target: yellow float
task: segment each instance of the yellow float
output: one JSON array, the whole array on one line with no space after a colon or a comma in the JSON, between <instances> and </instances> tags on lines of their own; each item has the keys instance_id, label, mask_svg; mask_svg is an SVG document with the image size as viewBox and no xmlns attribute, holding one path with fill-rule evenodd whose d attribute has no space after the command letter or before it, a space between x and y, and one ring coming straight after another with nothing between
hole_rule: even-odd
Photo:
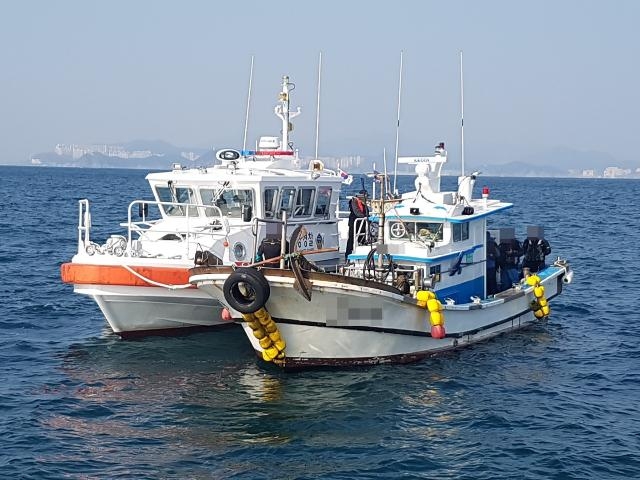
<instances>
[{"instance_id":1,"label":"yellow float","mask_svg":"<svg viewBox=\"0 0 640 480\"><path fill-rule=\"evenodd\" d=\"M526 280L526 284L534 287L533 292L535 299L531 302L530 306L534 313L534 316L539 319L546 318L550 313L550 307L546 298L544 295L545 291L544 286L540 285L541 280L540 277L534 274L527 277Z\"/></svg>"},{"instance_id":2,"label":"yellow float","mask_svg":"<svg viewBox=\"0 0 640 480\"><path fill-rule=\"evenodd\" d=\"M421 290L416 293L416 298L418 306L427 309L430 313L431 336L436 339L440 339L444 338L446 334L444 324L444 319L443 308L441 303L434 292L425 290Z\"/></svg>"},{"instance_id":3,"label":"yellow float","mask_svg":"<svg viewBox=\"0 0 640 480\"><path fill-rule=\"evenodd\" d=\"M245 321L252 330L253 335L259 342L262 352L262 358L267 362L284 359L286 343L282 338L276 324L267 310L263 307L255 312L242 314Z\"/></svg>"}]
</instances>

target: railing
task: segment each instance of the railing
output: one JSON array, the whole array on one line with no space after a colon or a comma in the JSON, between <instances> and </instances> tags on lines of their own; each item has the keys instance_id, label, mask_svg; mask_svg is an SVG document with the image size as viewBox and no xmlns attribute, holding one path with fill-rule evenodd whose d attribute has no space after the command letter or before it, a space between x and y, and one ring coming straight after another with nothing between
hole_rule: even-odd
<instances>
[{"instance_id":1,"label":"railing","mask_svg":"<svg viewBox=\"0 0 640 480\"><path fill-rule=\"evenodd\" d=\"M277 233L281 244L281 256L284 256L286 252L286 245L290 234L288 231L289 227L294 229L301 225L308 227L313 226L325 225L338 223L339 219L335 218L331 219L318 219L309 221L309 219L295 219L291 222L288 218L286 211L282 211L282 218L264 218L254 217L252 221L253 249L253 257L255 260L259 247L258 243L266 238L266 231L263 236L261 233L261 225L264 225L265 231L267 224L275 224L280 226ZM327 232L329 236L334 237L335 244L339 246L339 232ZM283 257L280 261L280 268L284 268L285 259ZM291 250L294 247L290 245Z\"/></svg>"},{"instance_id":2,"label":"railing","mask_svg":"<svg viewBox=\"0 0 640 480\"><path fill-rule=\"evenodd\" d=\"M228 236L230 229L228 221L218 206L188 203L135 200L129 204L127 222L119 225L127 229L126 237L121 235L112 235L103 246L94 242L90 239L91 221L90 205L88 199L81 199L79 203L78 238L78 253L85 253L92 255L96 253L120 256L136 256L141 255L141 242L152 243L162 241L162 238L152 238L148 235L152 232L157 237L168 234L175 234L180 247L175 249L175 257L185 255L190 259L191 251L191 245L203 237ZM164 222L170 222L168 218L149 220L145 217L149 204L159 207L187 207L185 216L173 217L177 220L184 219L183 228L158 228ZM207 209L214 210L215 216L205 216L201 213L196 215L191 214L191 208L197 208L199 212L203 212ZM143 214L142 221L134 221L134 209L139 207ZM194 219L200 219L204 221L194 223Z\"/></svg>"},{"instance_id":3,"label":"railing","mask_svg":"<svg viewBox=\"0 0 640 480\"><path fill-rule=\"evenodd\" d=\"M379 228L377 222L370 221L368 217L364 217L360 218L356 218L354 222L353 233L353 243L354 247L360 245L369 245L377 241L377 228Z\"/></svg>"},{"instance_id":4,"label":"railing","mask_svg":"<svg viewBox=\"0 0 640 480\"><path fill-rule=\"evenodd\" d=\"M128 231L127 238L127 251L131 256L135 254L132 245L133 240L132 236L134 232L138 235L138 239L144 239L145 238L149 241L154 241L148 237L147 232L158 223L158 220L150 222L146 221L134 222L132 213L135 206L139 206L139 210L144 211L148 205L154 205L159 208L174 207L186 208L185 216L173 217L178 219L185 218L185 229L174 229L166 230L154 228L154 234L175 234L179 237L175 239L185 244L186 251L185 254L190 259L190 239L201 236L214 236L215 231L218 235L223 229L225 236L229 234L230 229L228 220L222 213L221 209L217 206L192 203L147 201L137 200L130 203L128 210L128 221L126 225ZM206 223L200 222L196 225L191 226L192 218L202 219L206 219ZM210 209L215 211L216 215L212 216L205 216L205 209ZM193 215L191 213L192 208L196 208L202 213Z\"/></svg>"},{"instance_id":5,"label":"railing","mask_svg":"<svg viewBox=\"0 0 640 480\"><path fill-rule=\"evenodd\" d=\"M86 251L87 246L90 244L90 235L91 221L90 208L88 199L81 199L79 202L78 240L78 252L79 254L82 246L82 251Z\"/></svg>"}]
</instances>

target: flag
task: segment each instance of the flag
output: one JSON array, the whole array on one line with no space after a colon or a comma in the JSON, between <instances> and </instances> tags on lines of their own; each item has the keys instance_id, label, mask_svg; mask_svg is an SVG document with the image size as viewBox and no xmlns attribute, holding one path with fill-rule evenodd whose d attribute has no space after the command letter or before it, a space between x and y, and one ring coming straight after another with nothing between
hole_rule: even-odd
<instances>
[{"instance_id":1,"label":"flag","mask_svg":"<svg viewBox=\"0 0 640 480\"><path fill-rule=\"evenodd\" d=\"M353 180L353 176L342 170L343 169L338 168L338 172L342 179L342 183L346 184L347 185L351 185L351 184Z\"/></svg>"}]
</instances>

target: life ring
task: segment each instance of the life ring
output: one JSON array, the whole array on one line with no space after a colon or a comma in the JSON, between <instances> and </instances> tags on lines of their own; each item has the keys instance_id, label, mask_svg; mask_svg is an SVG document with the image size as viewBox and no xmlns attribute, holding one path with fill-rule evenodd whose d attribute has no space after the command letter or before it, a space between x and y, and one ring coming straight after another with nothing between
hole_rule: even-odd
<instances>
[{"instance_id":1,"label":"life ring","mask_svg":"<svg viewBox=\"0 0 640 480\"><path fill-rule=\"evenodd\" d=\"M224 297L229 306L241 313L251 313L255 312L264 306L270 297L270 287L268 282L262 273L253 268L247 267L242 267L236 269L233 273L228 276L223 286L223 291Z\"/></svg>"}]
</instances>

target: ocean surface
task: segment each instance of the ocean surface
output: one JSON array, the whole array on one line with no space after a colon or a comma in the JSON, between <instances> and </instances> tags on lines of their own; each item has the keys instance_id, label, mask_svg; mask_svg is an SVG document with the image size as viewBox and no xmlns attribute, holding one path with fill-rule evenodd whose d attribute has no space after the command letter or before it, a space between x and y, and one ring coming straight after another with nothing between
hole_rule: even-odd
<instances>
[{"instance_id":1,"label":"ocean surface","mask_svg":"<svg viewBox=\"0 0 640 480\"><path fill-rule=\"evenodd\" d=\"M531 178L479 178L475 192L488 185L492 197L515 203L493 226L515 226L521 240L528 224L542 224L553 249L551 257L568 257L575 272L574 281L553 303L549 320L471 347L411 365L285 373L257 361L243 334L236 329L169 338L155 337L125 342L110 332L96 304L60 282L59 267L76 252L78 199L91 199L94 238L102 242L126 219L127 204L137 198L151 199L142 171L22 167L0 167L4 186L0 264L3 275L0 292L0 478L35 479L177 478L182 479L351 479L355 478L512 479L587 479L640 478L640 261L638 257L638 180ZM413 181L409 177L399 182L402 190ZM451 186L456 179L444 178L443 186Z\"/></svg>"}]
</instances>

